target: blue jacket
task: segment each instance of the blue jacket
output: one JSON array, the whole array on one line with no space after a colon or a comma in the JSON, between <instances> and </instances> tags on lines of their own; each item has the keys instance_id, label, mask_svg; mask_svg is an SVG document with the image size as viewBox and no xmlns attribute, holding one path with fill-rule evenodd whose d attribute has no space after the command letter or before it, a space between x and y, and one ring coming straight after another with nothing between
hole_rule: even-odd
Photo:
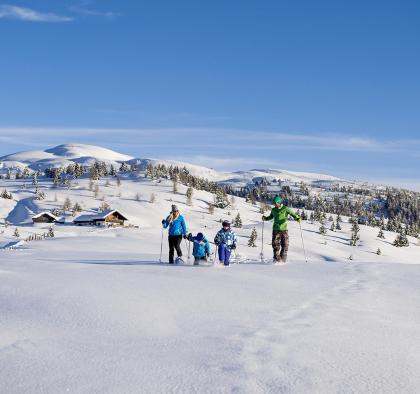
<instances>
[{"instance_id":1,"label":"blue jacket","mask_svg":"<svg viewBox=\"0 0 420 394\"><path fill-rule=\"evenodd\" d=\"M169 235L172 236L186 235L187 234L187 230L185 221L182 215L180 213L179 216L174 220L172 220L172 215L169 215L165 220L164 218L163 227L166 228L169 226Z\"/></svg>"},{"instance_id":2,"label":"blue jacket","mask_svg":"<svg viewBox=\"0 0 420 394\"><path fill-rule=\"evenodd\" d=\"M200 241L197 240L196 237L193 237L189 238L189 241L193 242L193 256L196 257L204 257L210 255L210 245L208 241L205 237Z\"/></svg>"},{"instance_id":3,"label":"blue jacket","mask_svg":"<svg viewBox=\"0 0 420 394\"><path fill-rule=\"evenodd\" d=\"M224 231L222 228L216 235L215 240L214 240L216 244L224 244L229 248L227 249L232 249L232 247L236 247L236 241L237 243L236 235L233 231L229 229L230 230Z\"/></svg>"}]
</instances>

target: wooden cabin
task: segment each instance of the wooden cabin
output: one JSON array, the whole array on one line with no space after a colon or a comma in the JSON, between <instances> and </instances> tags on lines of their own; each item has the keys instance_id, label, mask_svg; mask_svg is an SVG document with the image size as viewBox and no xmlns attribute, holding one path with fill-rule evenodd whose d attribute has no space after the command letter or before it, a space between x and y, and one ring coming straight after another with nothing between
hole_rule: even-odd
<instances>
[{"instance_id":1,"label":"wooden cabin","mask_svg":"<svg viewBox=\"0 0 420 394\"><path fill-rule=\"evenodd\" d=\"M74 219L74 223L78 225L86 225L107 226L124 226L124 222L129 220L117 210L108 210L98 214L92 215L82 215Z\"/></svg>"},{"instance_id":2,"label":"wooden cabin","mask_svg":"<svg viewBox=\"0 0 420 394\"><path fill-rule=\"evenodd\" d=\"M59 221L59 218L49 212L45 211L40 213L32 217L33 224L34 223L54 223Z\"/></svg>"}]
</instances>

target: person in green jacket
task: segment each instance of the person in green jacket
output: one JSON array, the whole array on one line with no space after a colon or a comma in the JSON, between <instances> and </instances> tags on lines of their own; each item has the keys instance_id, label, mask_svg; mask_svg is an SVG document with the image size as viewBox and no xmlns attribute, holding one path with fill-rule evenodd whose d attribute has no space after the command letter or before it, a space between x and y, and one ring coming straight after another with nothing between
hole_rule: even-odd
<instances>
[{"instance_id":1,"label":"person in green jacket","mask_svg":"<svg viewBox=\"0 0 420 394\"><path fill-rule=\"evenodd\" d=\"M274 198L274 205L269 216L262 216L262 221L268 221L274 219L272 238L272 243L274 258L273 256L274 262L281 262L285 263L287 259L287 255L289 244L288 225L287 221L290 214L296 221L300 222L302 219L290 208L284 205L281 197L278 196Z\"/></svg>"}]
</instances>

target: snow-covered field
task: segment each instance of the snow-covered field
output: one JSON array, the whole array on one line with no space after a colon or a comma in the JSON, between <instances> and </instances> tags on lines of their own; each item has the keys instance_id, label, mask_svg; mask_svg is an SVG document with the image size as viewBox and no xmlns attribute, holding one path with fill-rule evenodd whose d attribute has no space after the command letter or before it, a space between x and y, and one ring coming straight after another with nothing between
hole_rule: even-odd
<instances>
[{"instance_id":1,"label":"snow-covered field","mask_svg":"<svg viewBox=\"0 0 420 394\"><path fill-rule=\"evenodd\" d=\"M75 181L70 189L51 189L51 181L40 181L39 188L46 193L46 200L34 200L34 187L22 188L23 180L0 180L0 191L6 186L15 200L0 199L0 224L6 219L13 224L0 229L0 393L7 393L261 393L417 393L420 386L420 249L418 240L409 237L410 247L400 248L392 246L396 233L385 232L386 240L376 238L379 229L361 226L361 243L356 247L349 246L350 223L342 223L343 229L323 236L317 233L319 225L308 221L301 223L309 262L305 263L299 225L292 221L289 225L291 244L288 263L279 267L259 260L260 247L251 248L246 245L252 228L257 227L259 246L261 239L261 216L256 207L237 197L234 210L216 209L213 216L206 210L213 195L203 191L194 191L193 206L187 206L184 185L173 195L170 181L150 181L141 175L123 179L119 187L114 179L96 181L99 191L96 200L86 178ZM228 268L192 266L182 243L186 265L174 266L159 263L162 218L166 216L173 202L179 206L192 232L202 231L212 240L220 225L219 219L232 218L240 211L244 227L238 230L239 245L235 264ZM103 200L126 215L130 223L139 227L109 229L75 226L70 223L54 225L55 237L39 241L18 241L12 234L17 227L22 238L47 232L49 225L32 225L30 218L34 213L61 207L66 197L82 205L85 214L93 212ZM270 224L265 223L265 258L271 257ZM163 256L167 259L166 233ZM149 203L152 192L157 200Z\"/></svg>"}]
</instances>

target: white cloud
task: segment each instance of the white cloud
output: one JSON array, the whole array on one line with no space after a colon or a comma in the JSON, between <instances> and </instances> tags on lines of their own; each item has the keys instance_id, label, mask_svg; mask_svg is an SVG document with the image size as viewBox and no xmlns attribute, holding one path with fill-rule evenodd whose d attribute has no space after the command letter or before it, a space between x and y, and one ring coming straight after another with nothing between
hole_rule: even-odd
<instances>
[{"instance_id":1,"label":"white cloud","mask_svg":"<svg viewBox=\"0 0 420 394\"><path fill-rule=\"evenodd\" d=\"M33 135L37 143L39 134L48 137L81 137L103 135L111 142L117 142L120 146L124 146L122 136L126 136L127 146L132 147L136 145L153 148L167 148L171 145L184 149L200 148L205 144L206 149L217 149L223 140L223 146L231 151L256 152L260 154L278 150L280 145L284 149L308 151L321 151L366 152L389 153L400 152L417 158L420 150L420 139L381 140L355 136L332 134L324 134L312 135L292 133L283 133L227 128L156 128L99 128L9 127L0 127L0 135L12 137L25 136L29 138Z\"/></svg>"},{"instance_id":2,"label":"white cloud","mask_svg":"<svg viewBox=\"0 0 420 394\"><path fill-rule=\"evenodd\" d=\"M121 13L110 11L100 11L95 9L78 6L71 6L70 9L72 12L77 13L81 15L98 17L102 17L110 19L113 19L122 15Z\"/></svg>"},{"instance_id":3,"label":"white cloud","mask_svg":"<svg viewBox=\"0 0 420 394\"><path fill-rule=\"evenodd\" d=\"M24 21L39 22L68 22L74 20L71 17L52 13L47 13L41 12L28 8L17 6L5 4L0 4L0 19L3 18L16 19Z\"/></svg>"}]
</instances>

